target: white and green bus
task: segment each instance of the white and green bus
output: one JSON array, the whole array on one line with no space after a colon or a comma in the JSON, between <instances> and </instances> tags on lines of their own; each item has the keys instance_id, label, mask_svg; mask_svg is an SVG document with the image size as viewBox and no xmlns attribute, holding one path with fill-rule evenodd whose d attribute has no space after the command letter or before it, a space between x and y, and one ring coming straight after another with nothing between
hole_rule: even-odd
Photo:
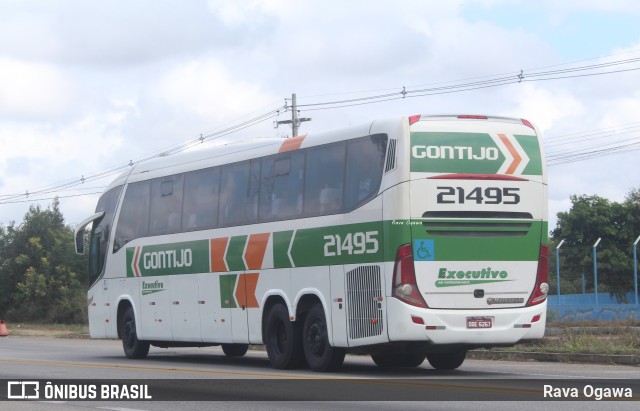
<instances>
[{"instance_id":1,"label":"white and green bus","mask_svg":"<svg viewBox=\"0 0 640 411\"><path fill-rule=\"evenodd\" d=\"M83 252L86 227L90 224L88 312L91 338L121 338L127 358L145 358L150 346L163 347L220 345L227 356L243 356L250 344L264 344L272 367L284 369L307 366L316 371L337 370L347 352L370 354L376 364L383 367L416 367L426 359L437 369L459 368L470 348L504 346L543 337L546 319L547 273L547 189L543 154L535 128L527 120L482 116L417 116L283 139L259 139L165 157L137 164L110 184L99 200L95 213L76 228L76 249Z\"/></svg>"}]
</instances>

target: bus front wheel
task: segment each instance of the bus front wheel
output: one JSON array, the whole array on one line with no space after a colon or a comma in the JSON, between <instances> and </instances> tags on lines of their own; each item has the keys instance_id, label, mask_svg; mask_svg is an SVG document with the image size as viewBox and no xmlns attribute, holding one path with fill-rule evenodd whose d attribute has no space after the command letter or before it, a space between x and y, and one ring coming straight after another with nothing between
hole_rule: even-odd
<instances>
[{"instance_id":1,"label":"bus front wheel","mask_svg":"<svg viewBox=\"0 0 640 411\"><path fill-rule=\"evenodd\" d=\"M265 340L266 348L269 360L272 366L277 369L289 369L298 368L302 366L304 362L301 339L302 335L301 328L298 323L290 321L287 308L281 304L276 304L268 312L265 323L265 331L266 336Z\"/></svg>"},{"instance_id":2,"label":"bus front wheel","mask_svg":"<svg viewBox=\"0 0 640 411\"><path fill-rule=\"evenodd\" d=\"M147 356L150 346L149 342L141 341L137 338L135 318L135 315L132 307L128 307L123 316L121 326L121 333L123 349L127 358L134 359L142 359Z\"/></svg>"},{"instance_id":3,"label":"bus front wheel","mask_svg":"<svg viewBox=\"0 0 640 411\"><path fill-rule=\"evenodd\" d=\"M323 307L319 304L314 304L305 317L303 331L303 349L307 363L312 370L320 372L335 370L341 366L344 360L346 352L342 349L333 347L329 344L326 321Z\"/></svg>"},{"instance_id":4,"label":"bus front wheel","mask_svg":"<svg viewBox=\"0 0 640 411\"><path fill-rule=\"evenodd\" d=\"M436 369L441 370L451 370L456 369L461 366L464 361L466 357L466 350L454 352L448 353L439 353L427 354L427 359L431 366Z\"/></svg>"}]
</instances>

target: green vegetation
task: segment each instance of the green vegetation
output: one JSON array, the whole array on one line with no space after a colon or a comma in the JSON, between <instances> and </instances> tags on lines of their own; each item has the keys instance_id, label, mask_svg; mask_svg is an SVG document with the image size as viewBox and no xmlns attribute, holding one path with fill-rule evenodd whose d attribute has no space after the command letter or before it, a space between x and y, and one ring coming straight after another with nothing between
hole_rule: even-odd
<instances>
[{"instance_id":1,"label":"green vegetation","mask_svg":"<svg viewBox=\"0 0 640 411\"><path fill-rule=\"evenodd\" d=\"M509 349L515 351L556 353L587 354L599 354L640 355L640 331L627 327L617 327L617 329L607 329L608 332L593 332L589 330L582 330L571 327L562 329L562 333L558 335L548 336L538 341L520 344Z\"/></svg>"},{"instance_id":2,"label":"green vegetation","mask_svg":"<svg viewBox=\"0 0 640 411\"><path fill-rule=\"evenodd\" d=\"M601 197L593 195L571 196L572 205L570 211L558 213L558 221L550 242L550 294L556 293L556 264L554 252L557 245L562 239L566 239L561 249L560 269L561 277L561 294L582 293L582 273L585 273L587 292L594 292L593 277L593 246L598 238L602 239L597 249L598 277L598 291L615 295L620 303L626 303L627 293L633 290L633 261L632 244L640 233L640 188L635 188L628 193L625 201L621 203L613 202Z\"/></svg>"},{"instance_id":3,"label":"green vegetation","mask_svg":"<svg viewBox=\"0 0 640 411\"><path fill-rule=\"evenodd\" d=\"M7 226L0 225L0 318L11 322L28 321L47 323L86 323L87 314L86 294L87 284L86 269L87 263L86 256L76 255L73 248L73 229L65 225L57 199L44 211L38 206L32 206L26 214L22 223L17 225L13 222Z\"/></svg>"}]
</instances>

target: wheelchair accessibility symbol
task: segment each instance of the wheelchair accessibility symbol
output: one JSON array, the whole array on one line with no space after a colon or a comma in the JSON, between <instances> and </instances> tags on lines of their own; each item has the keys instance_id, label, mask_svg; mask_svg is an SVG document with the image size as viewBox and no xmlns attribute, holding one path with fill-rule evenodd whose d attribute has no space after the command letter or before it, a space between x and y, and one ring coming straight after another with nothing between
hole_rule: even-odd
<instances>
[{"instance_id":1,"label":"wheelchair accessibility symbol","mask_svg":"<svg viewBox=\"0 0 640 411\"><path fill-rule=\"evenodd\" d=\"M414 240L413 255L414 261L434 261L435 259L434 240Z\"/></svg>"}]
</instances>

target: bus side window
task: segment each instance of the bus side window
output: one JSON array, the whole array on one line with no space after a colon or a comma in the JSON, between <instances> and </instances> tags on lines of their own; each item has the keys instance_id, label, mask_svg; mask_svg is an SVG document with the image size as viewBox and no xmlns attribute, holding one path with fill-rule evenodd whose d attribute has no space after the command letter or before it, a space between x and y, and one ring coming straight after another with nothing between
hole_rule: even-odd
<instances>
[{"instance_id":1,"label":"bus side window","mask_svg":"<svg viewBox=\"0 0 640 411\"><path fill-rule=\"evenodd\" d=\"M262 178L260 191L260 219L264 221L279 220L298 217L302 212L302 196L304 169L304 152L299 152L281 154L276 156L265 157L262 161Z\"/></svg>"},{"instance_id":2,"label":"bus side window","mask_svg":"<svg viewBox=\"0 0 640 411\"><path fill-rule=\"evenodd\" d=\"M216 167L190 172L185 175L184 190L184 197L182 221L182 226L184 231L192 231L209 229L217 227L219 190L220 182L220 168Z\"/></svg>"},{"instance_id":3,"label":"bus side window","mask_svg":"<svg viewBox=\"0 0 640 411\"><path fill-rule=\"evenodd\" d=\"M143 237L148 235L149 217L150 180L129 184L126 190L116 229L114 248L114 253L127 243L137 238Z\"/></svg>"},{"instance_id":4,"label":"bus side window","mask_svg":"<svg viewBox=\"0 0 640 411\"><path fill-rule=\"evenodd\" d=\"M250 161L231 164L222 167L221 174L221 185L219 201L219 226L229 226L247 224L252 222L245 214L250 192Z\"/></svg>"},{"instance_id":5,"label":"bus side window","mask_svg":"<svg viewBox=\"0 0 640 411\"><path fill-rule=\"evenodd\" d=\"M258 210L259 196L261 172L260 168L261 164L261 159L253 159L251 162L250 178L244 210L244 218L246 223L252 223L257 221L258 215Z\"/></svg>"},{"instance_id":6,"label":"bus side window","mask_svg":"<svg viewBox=\"0 0 640 411\"><path fill-rule=\"evenodd\" d=\"M182 213L183 183L183 174L159 178L151 180L150 225L150 235L157 235L177 233L181 231Z\"/></svg>"},{"instance_id":7,"label":"bus side window","mask_svg":"<svg viewBox=\"0 0 640 411\"><path fill-rule=\"evenodd\" d=\"M308 149L305 172L304 215L321 215L337 213L342 210L343 200L345 157L346 146L343 142L335 143Z\"/></svg>"},{"instance_id":8,"label":"bus side window","mask_svg":"<svg viewBox=\"0 0 640 411\"><path fill-rule=\"evenodd\" d=\"M377 194L380 184L382 178L387 139L386 135L374 135L361 138L348 142L347 150L345 203L347 210L351 210L366 202Z\"/></svg>"}]
</instances>

